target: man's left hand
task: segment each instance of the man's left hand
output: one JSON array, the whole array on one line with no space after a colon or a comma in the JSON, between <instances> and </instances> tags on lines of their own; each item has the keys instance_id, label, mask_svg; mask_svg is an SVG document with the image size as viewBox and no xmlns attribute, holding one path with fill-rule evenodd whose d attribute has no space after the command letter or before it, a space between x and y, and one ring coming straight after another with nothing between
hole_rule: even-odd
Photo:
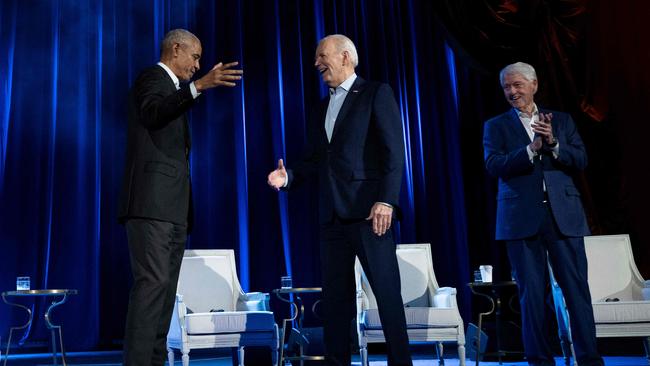
<instances>
[{"instance_id":1,"label":"man's left hand","mask_svg":"<svg viewBox=\"0 0 650 366\"><path fill-rule=\"evenodd\" d=\"M376 235L380 236L384 235L391 225L392 220L393 208L386 205L376 202L371 209L370 214L365 220L373 220L373 231Z\"/></svg>"},{"instance_id":2,"label":"man's left hand","mask_svg":"<svg viewBox=\"0 0 650 366\"><path fill-rule=\"evenodd\" d=\"M552 113L543 113L539 112L539 120L531 125L533 132L541 136L546 144L553 144L554 139L551 121L553 116Z\"/></svg>"}]
</instances>

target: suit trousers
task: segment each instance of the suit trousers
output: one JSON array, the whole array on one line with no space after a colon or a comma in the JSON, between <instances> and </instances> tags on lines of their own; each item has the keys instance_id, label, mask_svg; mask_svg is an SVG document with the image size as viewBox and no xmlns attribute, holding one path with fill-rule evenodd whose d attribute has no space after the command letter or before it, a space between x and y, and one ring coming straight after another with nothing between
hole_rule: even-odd
<instances>
[{"instance_id":1,"label":"suit trousers","mask_svg":"<svg viewBox=\"0 0 650 366\"><path fill-rule=\"evenodd\" d=\"M124 341L124 366L163 366L166 359L166 339L174 306L177 283L187 237L187 226L149 219L130 219L125 223L128 239L131 267L134 281L130 293Z\"/></svg>"},{"instance_id":2,"label":"suit trousers","mask_svg":"<svg viewBox=\"0 0 650 366\"><path fill-rule=\"evenodd\" d=\"M323 283L324 339L327 365L351 365L351 321L356 317L356 290L354 274L355 257L358 256L377 299L380 318L386 340L388 365L392 366L403 365L412 365L409 348L404 309L401 294L401 287L395 245L391 229L383 236L376 236L372 230L372 221L364 220L345 220L335 217L331 222L322 224L320 229L321 245L321 263Z\"/></svg>"},{"instance_id":3,"label":"suit trousers","mask_svg":"<svg viewBox=\"0 0 650 366\"><path fill-rule=\"evenodd\" d=\"M595 328L591 298L587 281L587 262L583 237L567 237L561 234L553 217L549 204L545 203L545 216L537 235L520 240L507 241L507 250L514 276L517 281L521 308L523 341L527 360L532 365L555 365L552 351L548 341L550 333L548 325L553 320L547 318L551 312L546 311L545 290L549 280L547 258L550 263L557 281L564 295L568 309L573 342L577 360L580 366L603 365L603 359L599 356L596 346Z\"/></svg>"}]
</instances>

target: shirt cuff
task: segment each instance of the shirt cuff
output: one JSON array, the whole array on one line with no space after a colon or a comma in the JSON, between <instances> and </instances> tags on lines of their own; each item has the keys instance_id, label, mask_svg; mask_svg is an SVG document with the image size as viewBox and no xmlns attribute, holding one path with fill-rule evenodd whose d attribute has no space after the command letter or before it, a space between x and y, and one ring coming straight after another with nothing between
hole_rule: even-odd
<instances>
[{"instance_id":1,"label":"shirt cuff","mask_svg":"<svg viewBox=\"0 0 650 366\"><path fill-rule=\"evenodd\" d=\"M194 82L191 82L189 85L191 92L193 98L196 99L201 93L197 91L196 86L195 88Z\"/></svg>"},{"instance_id":2,"label":"shirt cuff","mask_svg":"<svg viewBox=\"0 0 650 366\"><path fill-rule=\"evenodd\" d=\"M376 203L392 208L394 207L390 204L383 202L378 202Z\"/></svg>"},{"instance_id":3,"label":"shirt cuff","mask_svg":"<svg viewBox=\"0 0 650 366\"><path fill-rule=\"evenodd\" d=\"M285 176L285 180L283 186L281 187L286 188L288 184L288 176Z\"/></svg>"},{"instance_id":4,"label":"shirt cuff","mask_svg":"<svg viewBox=\"0 0 650 366\"><path fill-rule=\"evenodd\" d=\"M551 151L554 158L557 159L559 155L559 147L560 143L558 142L552 149L551 147Z\"/></svg>"}]
</instances>

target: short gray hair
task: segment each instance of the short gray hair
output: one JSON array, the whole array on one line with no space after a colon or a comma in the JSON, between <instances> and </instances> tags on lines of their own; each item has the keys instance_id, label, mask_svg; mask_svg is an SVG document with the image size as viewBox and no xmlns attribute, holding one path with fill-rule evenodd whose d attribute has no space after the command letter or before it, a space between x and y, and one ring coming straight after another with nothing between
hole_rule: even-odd
<instances>
[{"instance_id":1,"label":"short gray hair","mask_svg":"<svg viewBox=\"0 0 650 366\"><path fill-rule=\"evenodd\" d=\"M336 47L337 51L341 52L346 51L350 54L350 60L354 67L358 66L358 54L355 46L353 42L349 38L344 35L340 34L332 34L334 35L329 35L323 38L321 42L328 40L332 40Z\"/></svg>"},{"instance_id":2,"label":"short gray hair","mask_svg":"<svg viewBox=\"0 0 650 366\"><path fill-rule=\"evenodd\" d=\"M161 46L161 55L168 50L172 48L174 44L187 44L192 41L200 42L198 38L192 33L184 29L173 29L167 33L162 41Z\"/></svg>"},{"instance_id":3,"label":"short gray hair","mask_svg":"<svg viewBox=\"0 0 650 366\"><path fill-rule=\"evenodd\" d=\"M521 62L518 62L508 65L502 69L499 76L501 85L503 86L505 76L511 74L518 74L522 75L525 79L529 81L533 81L537 80L536 72L534 68L529 64Z\"/></svg>"}]
</instances>

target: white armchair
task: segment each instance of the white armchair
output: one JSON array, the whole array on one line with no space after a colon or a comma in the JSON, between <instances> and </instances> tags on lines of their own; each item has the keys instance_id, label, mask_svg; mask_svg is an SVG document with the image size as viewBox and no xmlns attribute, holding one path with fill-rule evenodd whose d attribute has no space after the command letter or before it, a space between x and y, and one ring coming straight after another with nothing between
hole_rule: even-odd
<instances>
[{"instance_id":1,"label":"white armchair","mask_svg":"<svg viewBox=\"0 0 650 366\"><path fill-rule=\"evenodd\" d=\"M650 360L650 281L644 281L636 266L633 256L629 235L606 235L585 237L585 247L588 265L588 280L592 301L597 337L642 337L648 359ZM564 306L561 306L563 300L560 288L553 285L553 291L560 330L560 336L571 342L569 325L570 319ZM562 347L568 362L569 347Z\"/></svg>"},{"instance_id":2,"label":"white armchair","mask_svg":"<svg viewBox=\"0 0 650 366\"><path fill-rule=\"evenodd\" d=\"M436 343L440 364L444 363L443 354L443 342L451 342L457 344L459 357L461 366L465 366L465 341L463 321L460 315L456 300L456 289L448 287L439 288L433 269L430 244L402 244L397 246L397 255L401 280L401 290L405 309L409 341ZM355 264L355 273L357 293L357 316L356 321L362 366L368 366L367 343L385 343L375 297L358 259Z\"/></svg>"},{"instance_id":3,"label":"white armchair","mask_svg":"<svg viewBox=\"0 0 650 366\"><path fill-rule=\"evenodd\" d=\"M174 349L179 349L182 354L183 366L189 366L189 353L191 349L237 347L239 352L239 364L244 365L244 346L267 346L271 349L273 365L277 365L277 360L279 343L278 330L273 314L269 309L268 294L256 292L252 293L243 293L237 275L233 250L185 250L179 277L176 303L167 339L168 357L170 366L174 364Z\"/></svg>"}]
</instances>

